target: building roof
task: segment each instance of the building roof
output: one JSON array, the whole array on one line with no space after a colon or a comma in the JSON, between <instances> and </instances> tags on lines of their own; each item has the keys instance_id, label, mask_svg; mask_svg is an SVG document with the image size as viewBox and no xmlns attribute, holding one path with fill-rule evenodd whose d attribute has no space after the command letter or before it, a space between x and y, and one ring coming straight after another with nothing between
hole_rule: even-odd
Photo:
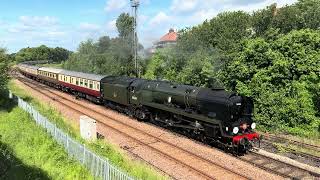
<instances>
[{"instance_id":1,"label":"building roof","mask_svg":"<svg viewBox=\"0 0 320 180\"><path fill-rule=\"evenodd\" d=\"M107 76L103 75L99 75L86 73L73 71L63 70L60 73L60 74L70 76L81 78L97 81L99 81L105 77Z\"/></svg>"},{"instance_id":2,"label":"building roof","mask_svg":"<svg viewBox=\"0 0 320 180\"><path fill-rule=\"evenodd\" d=\"M170 41L168 42L173 42L177 41L178 34L172 29L170 29L168 33L162 37L160 38L160 42L166 42Z\"/></svg>"}]
</instances>

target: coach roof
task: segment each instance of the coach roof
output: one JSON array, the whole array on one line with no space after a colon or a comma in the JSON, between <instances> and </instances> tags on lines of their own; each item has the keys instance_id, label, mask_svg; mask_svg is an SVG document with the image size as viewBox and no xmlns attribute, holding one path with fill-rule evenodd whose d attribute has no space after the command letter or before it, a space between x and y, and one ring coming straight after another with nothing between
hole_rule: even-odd
<instances>
[{"instance_id":1,"label":"coach roof","mask_svg":"<svg viewBox=\"0 0 320 180\"><path fill-rule=\"evenodd\" d=\"M31 65L23 64L19 64L18 67L23 67L35 70L37 70L41 67Z\"/></svg>"},{"instance_id":2,"label":"coach roof","mask_svg":"<svg viewBox=\"0 0 320 180\"><path fill-rule=\"evenodd\" d=\"M88 73L79 72L73 71L63 70L58 74L65 75L75 77L86 79L97 81L101 81L101 79L102 79L107 76L105 75L90 74Z\"/></svg>"},{"instance_id":3,"label":"coach roof","mask_svg":"<svg viewBox=\"0 0 320 180\"><path fill-rule=\"evenodd\" d=\"M42 71L53 73L56 73L57 74L61 72L63 70L61 69L47 67L42 67L37 70Z\"/></svg>"}]
</instances>

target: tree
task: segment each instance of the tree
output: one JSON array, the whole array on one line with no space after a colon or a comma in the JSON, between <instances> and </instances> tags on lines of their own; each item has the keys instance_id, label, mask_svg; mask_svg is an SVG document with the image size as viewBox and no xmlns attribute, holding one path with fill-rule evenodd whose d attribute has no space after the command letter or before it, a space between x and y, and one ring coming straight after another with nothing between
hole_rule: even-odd
<instances>
[{"instance_id":1,"label":"tree","mask_svg":"<svg viewBox=\"0 0 320 180\"><path fill-rule=\"evenodd\" d=\"M71 53L71 52L66 49L59 47L54 48L50 48L44 45L40 45L42 46L36 47L31 48L29 47L21 49L18 53L15 54L15 59L17 62L32 61L36 61L51 60L55 62L60 62L65 60L68 59L68 58Z\"/></svg>"},{"instance_id":2,"label":"tree","mask_svg":"<svg viewBox=\"0 0 320 180\"><path fill-rule=\"evenodd\" d=\"M119 33L119 37L111 38L107 36L103 36L99 38L97 42L96 42L91 39L81 42L76 53L73 53L70 57L64 64L64 68L79 71L104 74L123 75L130 76L134 74L134 68L132 50L132 27L133 19L126 13L122 13L118 18L116 23ZM139 47L143 48L142 46Z\"/></svg>"},{"instance_id":3,"label":"tree","mask_svg":"<svg viewBox=\"0 0 320 180\"><path fill-rule=\"evenodd\" d=\"M97 49L98 53L102 53L107 52L110 47L111 43L111 40L109 36L103 36L101 37L100 37L97 43Z\"/></svg>"},{"instance_id":4,"label":"tree","mask_svg":"<svg viewBox=\"0 0 320 180\"><path fill-rule=\"evenodd\" d=\"M205 27L209 26L206 31L211 35L204 38L209 38L207 41L214 47L229 52L233 50L238 47L238 43L242 40L246 38L251 36L251 32L250 30L251 24L250 19L250 15L242 11L238 11L234 12L225 12L220 14L215 18L211 19L209 25L205 25L204 28Z\"/></svg>"},{"instance_id":5,"label":"tree","mask_svg":"<svg viewBox=\"0 0 320 180\"><path fill-rule=\"evenodd\" d=\"M273 19L277 12L277 9L276 4L272 4L272 5L267 7L264 9L259 10L253 13L251 20L252 20L252 26L256 37L260 37L262 36L272 27Z\"/></svg>"},{"instance_id":6,"label":"tree","mask_svg":"<svg viewBox=\"0 0 320 180\"><path fill-rule=\"evenodd\" d=\"M286 6L279 9L278 13L274 16L273 23L273 27L278 28L279 28L281 33L287 33L291 31L292 30L297 30L301 29L305 27L304 21L301 10L296 6L294 5L290 6Z\"/></svg>"},{"instance_id":7,"label":"tree","mask_svg":"<svg viewBox=\"0 0 320 180\"><path fill-rule=\"evenodd\" d=\"M0 91L4 90L6 87L6 85L8 81L8 69L9 71L8 66L8 56L6 54L6 50L2 48L0 48Z\"/></svg>"},{"instance_id":8,"label":"tree","mask_svg":"<svg viewBox=\"0 0 320 180\"><path fill-rule=\"evenodd\" d=\"M299 0L297 4L295 5L300 9L301 13L301 17L302 16L304 20L304 24L306 28L315 29L319 29L320 27L320 0Z\"/></svg>"},{"instance_id":9,"label":"tree","mask_svg":"<svg viewBox=\"0 0 320 180\"><path fill-rule=\"evenodd\" d=\"M133 28L134 19L127 13L123 13L117 18L116 22L116 26L119 33L119 37L122 38L130 39L132 38Z\"/></svg>"},{"instance_id":10,"label":"tree","mask_svg":"<svg viewBox=\"0 0 320 180\"><path fill-rule=\"evenodd\" d=\"M287 127L289 131L293 131L298 128L307 130L311 134L315 132L320 125L319 108L317 107L319 103L320 67L320 32L311 30L302 30L298 31L293 31L286 35L281 36L277 39L269 42L261 38L250 39L243 43L241 48L233 61L226 66L221 72L221 77L227 86L241 94L254 98L255 102L255 117L257 121L269 129L273 129L277 128L282 129Z\"/></svg>"},{"instance_id":11,"label":"tree","mask_svg":"<svg viewBox=\"0 0 320 180\"><path fill-rule=\"evenodd\" d=\"M297 30L306 28L315 29L319 29L320 25L320 19L318 18L320 15L320 0L299 0L297 3L280 8L276 8L276 4L271 5L264 9L254 12L252 19L253 29L255 30L257 37L262 36L271 28L275 29L279 29L279 33L287 33L293 30Z\"/></svg>"}]
</instances>

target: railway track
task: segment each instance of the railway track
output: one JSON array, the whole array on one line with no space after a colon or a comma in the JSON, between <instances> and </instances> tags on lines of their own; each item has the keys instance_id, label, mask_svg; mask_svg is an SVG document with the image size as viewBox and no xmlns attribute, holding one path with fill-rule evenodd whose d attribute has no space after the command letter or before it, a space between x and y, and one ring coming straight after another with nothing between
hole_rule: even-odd
<instances>
[{"instance_id":1,"label":"railway track","mask_svg":"<svg viewBox=\"0 0 320 180\"><path fill-rule=\"evenodd\" d=\"M57 97L61 98L63 100L68 101L72 103L77 106L87 109L89 109L80 103L82 101L72 101L62 96L58 93L51 90L45 85L40 85L44 87L41 91L47 91L56 97L51 97L51 96L43 92L40 93L64 105L73 110L86 115L95 119L101 122L105 126L114 130L126 136L131 139L136 141L140 144L151 149L156 152L177 163L181 164L191 170L195 172L202 177L206 179L217 179L213 175L203 170L198 169L194 166L189 164L196 164L198 167L200 163L201 164L209 166L213 166L215 170L216 169L223 170L228 172L239 177L238 179L250 179L250 178L237 172L235 172L227 167L225 167L216 164L216 163L209 159L204 158L194 153L187 149L182 148L176 145L169 142L166 142L162 139L150 133L142 131L141 130L117 120L104 113L91 109L89 110L104 117L106 117L110 120L114 121L130 128L144 135L148 136L148 139L153 139L153 142L162 143L168 146L168 148L177 149L179 153L184 153L188 156L193 157L193 159L197 159L197 162L192 163L188 162L182 162L177 158L170 154L168 154L169 150L165 152L156 148L149 144L138 139L134 137L129 133L123 132L105 123L99 118L90 116L90 114L77 109L73 106L64 102L56 98ZM247 162L267 171L271 172L285 178L296 179L307 179L320 178L319 174L315 174L306 170L287 163L264 156L255 152L252 152L244 156L238 157L243 161ZM25 78L19 78L25 85L39 92L34 86L41 86L38 84L31 80L27 79L29 84L28 85Z\"/></svg>"},{"instance_id":2,"label":"railway track","mask_svg":"<svg viewBox=\"0 0 320 180\"><path fill-rule=\"evenodd\" d=\"M320 152L320 145L316 145L303 142L295 140L288 138L283 137L274 135L272 134L264 134L266 133L263 134L265 139L272 142L280 142L278 143L289 142L291 144L305 148L315 151L316 151Z\"/></svg>"},{"instance_id":3,"label":"railway track","mask_svg":"<svg viewBox=\"0 0 320 180\"><path fill-rule=\"evenodd\" d=\"M159 154L169 160L175 163L179 164L183 167L189 169L203 179L217 179L219 174L223 173L225 179L251 179L247 176L239 173L227 167L222 166L211 160L200 156L187 149L178 146L170 142L164 140L150 133L141 130L135 127L113 118L106 114L93 109L90 109L79 102L79 101L67 99L58 93L51 90L46 85L42 85L41 84L42 88L35 88L41 86L29 79L28 82L25 78L17 77L21 82L30 88L74 111L88 116L98 121L105 127L109 128L118 133L123 135L128 138L149 149ZM129 128L130 132L123 131L124 127ZM142 135L145 138L138 138L136 134ZM163 148L164 146L166 150L164 152ZM108 123L106 122L106 118L108 119ZM91 115L92 113L96 116ZM148 141L144 140L148 139ZM111 124L110 119L112 122Z\"/></svg>"},{"instance_id":4,"label":"railway track","mask_svg":"<svg viewBox=\"0 0 320 180\"><path fill-rule=\"evenodd\" d=\"M286 178L295 179L320 179L320 174L316 174L307 170L301 168L293 165L292 164L277 160L253 151L251 152L245 156L239 157L239 158L260 168L274 173Z\"/></svg>"},{"instance_id":5,"label":"railway track","mask_svg":"<svg viewBox=\"0 0 320 180\"><path fill-rule=\"evenodd\" d=\"M265 137L263 140L264 143L268 144L268 145L277 149L275 143L278 143L283 148L290 153L298 158L301 157L313 162L314 166L319 167L320 163L320 158L319 154L320 150L320 146L299 141L288 138L278 136L271 134L265 134L264 133Z\"/></svg>"}]
</instances>

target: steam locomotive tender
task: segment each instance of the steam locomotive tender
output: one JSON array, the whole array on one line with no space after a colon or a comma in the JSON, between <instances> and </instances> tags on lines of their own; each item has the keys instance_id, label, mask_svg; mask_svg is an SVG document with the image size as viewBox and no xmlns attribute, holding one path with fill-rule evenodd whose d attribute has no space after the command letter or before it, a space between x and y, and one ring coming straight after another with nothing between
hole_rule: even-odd
<instances>
[{"instance_id":1,"label":"steam locomotive tender","mask_svg":"<svg viewBox=\"0 0 320 180\"><path fill-rule=\"evenodd\" d=\"M260 143L260 136L254 130L256 126L252 119L253 103L251 99L220 89L211 89L178 84L165 81L155 81L136 78L113 76L106 76L77 72L60 69L38 67L26 64L19 64L18 68L23 75L56 88L94 102L103 104L108 107L135 117L140 120L146 121L150 121L155 124L176 130L204 142L219 145L237 152L245 152L251 149L253 143Z\"/></svg>"}]
</instances>

